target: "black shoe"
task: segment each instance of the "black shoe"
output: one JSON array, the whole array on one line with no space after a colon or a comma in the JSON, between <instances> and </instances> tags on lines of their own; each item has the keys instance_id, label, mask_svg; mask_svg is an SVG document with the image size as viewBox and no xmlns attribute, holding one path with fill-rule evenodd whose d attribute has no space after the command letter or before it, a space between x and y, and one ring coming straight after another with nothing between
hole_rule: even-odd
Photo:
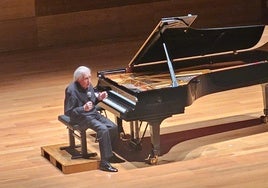
<instances>
[{"instance_id":1,"label":"black shoe","mask_svg":"<svg viewBox=\"0 0 268 188\"><path fill-rule=\"evenodd\" d=\"M114 154L113 155L111 158L110 157L108 161L111 163L122 163L126 161L118 157Z\"/></svg>"},{"instance_id":2,"label":"black shoe","mask_svg":"<svg viewBox=\"0 0 268 188\"><path fill-rule=\"evenodd\" d=\"M118 172L118 169L117 169L110 165L110 163L106 162L105 163L101 163L100 166L100 170L111 172Z\"/></svg>"}]
</instances>

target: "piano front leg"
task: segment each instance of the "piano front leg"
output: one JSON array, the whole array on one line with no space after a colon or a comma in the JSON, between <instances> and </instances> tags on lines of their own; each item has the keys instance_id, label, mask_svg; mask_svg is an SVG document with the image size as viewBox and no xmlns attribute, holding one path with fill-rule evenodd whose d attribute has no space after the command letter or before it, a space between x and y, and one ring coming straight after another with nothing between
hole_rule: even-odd
<instances>
[{"instance_id":1,"label":"piano front leg","mask_svg":"<svg viewBox=\"0 0 268 188\"><path fill-rule=\"evenodd\" d=\"M150 134L152 149L151 148L151 153L145 160L146 163L153 165L157 164L158 160L158 156L160 155L160 125L163 120L161 119L162 120L158 120L150 121L148 122L150 127Z\"/></svg>"},{"instance_id":2,"label":"piano front leg","mask_svg":"<svg viewBox=\"0 0 268 188\"><path fill-rule=\"evenodd\" d=\"M261 116L261 119L263 123L267 123L268 121L268 102L267 104L268 100L268 83L263 84L260 86L262 86L263 102L264 106L264 110L263 110L264 112L264 116Z\"/></svg>"}]
</instances>

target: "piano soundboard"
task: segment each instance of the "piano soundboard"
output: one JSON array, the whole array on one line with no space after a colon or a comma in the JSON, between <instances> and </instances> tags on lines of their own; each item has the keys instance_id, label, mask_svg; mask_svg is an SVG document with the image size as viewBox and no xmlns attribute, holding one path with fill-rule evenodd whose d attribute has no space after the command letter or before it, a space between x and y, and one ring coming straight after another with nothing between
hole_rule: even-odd
<instances>
[{"instance_id":1,"label":"piano soundboard","mask_svg":"<svg viewBox=\"0 0 268 188\"><path fill-rule=\"evenodd\" d=\"M156 89L159 89L167 87L171 87L171 82L169 73L155 74L150 73L152 74L146 73L148 74L127 73L121 73L119 74L115 74L107 75L107 78L131 90L140 91L144 91ZM204 74L210 72L210 70L209 69L205 69L203 70L190 71L180 72L176 74L176 76L179 85L187 85L190 80L199 75Z\"/></svg>"}]
</instances>

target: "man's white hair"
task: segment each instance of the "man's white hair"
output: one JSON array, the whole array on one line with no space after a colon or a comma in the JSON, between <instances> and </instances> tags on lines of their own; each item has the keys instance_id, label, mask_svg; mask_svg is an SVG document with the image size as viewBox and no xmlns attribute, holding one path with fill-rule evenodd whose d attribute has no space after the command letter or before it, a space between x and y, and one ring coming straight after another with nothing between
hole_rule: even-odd
<instances>
[{"instance_id":1,"label":"man's white hair","mask_svg":"<svg viewBox=\"0 0 268 188\"><path fill-rule=\"evenodd\" d=\"M89 68L85 66L79 66L74 72L73 77L74 81L78 81L82 76L83 78L83 75L90 73L91 73L91 72L90 68Z\"/></svg>"}]
</instances>

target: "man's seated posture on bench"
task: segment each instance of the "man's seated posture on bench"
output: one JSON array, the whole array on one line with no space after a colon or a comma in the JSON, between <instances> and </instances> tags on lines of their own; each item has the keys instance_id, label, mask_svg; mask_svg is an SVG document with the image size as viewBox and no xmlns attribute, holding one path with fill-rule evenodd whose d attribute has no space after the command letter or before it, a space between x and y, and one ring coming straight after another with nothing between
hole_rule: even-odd
<instances>
[{"instance_id":1,"label":"man's seated posture on bench","mask_svg":"<svg viewBox=\"0 0 268 188\"><path fill-rule=\"evenodd\" d=\"M111 121L99 113L96 109L95 105L100 101L107 97L107 92L99 92L96 97L92 84L91 79L91 71L88 67L80 66L74 72L74 81L67 87L65 91L64 110L64 114L70 117L70 121L81 126L85 126L95 131L96 133L99 144L101 158L100 165L100 169L106 171L115 172L119 171L109 163L115 162L119 162L117 157L113 154L112 150L115 143L118 138L118 130L117 126Z\"/></svg>"}]
</instances>

